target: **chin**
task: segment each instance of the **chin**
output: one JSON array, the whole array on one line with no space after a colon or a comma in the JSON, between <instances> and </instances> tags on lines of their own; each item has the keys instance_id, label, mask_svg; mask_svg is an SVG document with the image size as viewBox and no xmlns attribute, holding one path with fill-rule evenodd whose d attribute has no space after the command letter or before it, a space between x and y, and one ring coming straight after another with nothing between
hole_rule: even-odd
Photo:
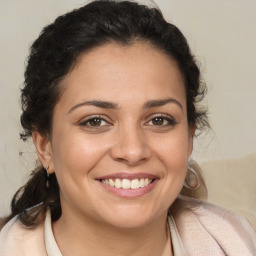
<instances>
[{"instance_id":1,"label":"chin","mask_svg":"<svg viewBox=\"0 0 256 256\"><path fill-rule=\"evenodd\" d=\"M111 225L120 228L141 228L151 224L162 216L166 216L166 211L162 214L157 214L154 210L153 212L148 209L141 209L141 207L122 207L124 208L119 207L121 208L115 210L111 213L105 215L105 222L107 222Z\"/></svg>"},{"instance_id":2,"label":"chin","mask_svg":"<svg viewBox=\"0 0 256 256\"><path fill-rule=\"evenodd\" d=\"M151 224L151 220L143 218L128 218L130 217L124 218L120 218L116 217L115 219L110 221L109 223L113 224L111 225L117 228L130 229L141 228L146 227L150 222Z\"/></svg>"}]
</instances>

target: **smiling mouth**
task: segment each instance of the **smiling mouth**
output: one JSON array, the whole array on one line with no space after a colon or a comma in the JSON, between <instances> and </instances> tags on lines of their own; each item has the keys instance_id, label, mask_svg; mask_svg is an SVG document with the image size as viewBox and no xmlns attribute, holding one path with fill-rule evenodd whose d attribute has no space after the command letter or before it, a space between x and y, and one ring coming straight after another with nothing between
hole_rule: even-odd
<instances>
[{"instance_id":1,"label":"smiling mouth","mask_svg":"<svg viewBox=\"0 0 256 256\"><path fill-rule=\"evenodd\" d=\"M99 181L104 184L108 186L109 186L121 189L136 189L143 188L148 186L155 181L151 178L150 178L130 179L121 179L117 178L115 179L100 179Z\"/></svg>"}]
</instances>

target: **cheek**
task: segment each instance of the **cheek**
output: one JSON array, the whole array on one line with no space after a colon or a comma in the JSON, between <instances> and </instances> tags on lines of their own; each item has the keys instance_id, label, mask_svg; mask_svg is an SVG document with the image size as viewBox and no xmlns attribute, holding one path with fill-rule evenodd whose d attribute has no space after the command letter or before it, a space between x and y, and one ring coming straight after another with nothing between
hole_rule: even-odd
<instances>
[{"instance_id":1,"label":"cheek","mask_svg":"<svg viewBox=\"0 0 256 256\"><path fill-rule=\"evenodd\" d=\"M187 130L184 128L172 134L158 142L155 139L155 153L163 166L165 173L165 189L163 189L163 196L168 198L165 200L172 200L172 196L175 198L183 187L185 176L186 176L188 159L190 155L190 139L188 135Z\"/></svg>"},{"instance_id":2,"label":"cheek","mask_svg":"<svg viewBox=\"0 0 256 256\"><path fill-rule=\"evenodd\" d=\"M102 142L101 136L85 136L85 133L77 131L77 128L71 128L69 129L55 129L55 133L53 135L53 159L56 172L62 171L61 172L66 175L73 176L73 179L79 179L79 174L87 174L97 163L102 157L106 151L106 146Z\"/></svg>"},{"instance_id":3,"label":"cheek","mask_svg":"<svg viewBox=\"0 0 256 256\"><path fill-rule=\"evenodd\" d=\"M157 153L158 158L165 164L168 170L177 171L181 169L182 170L186 169L187 164L191 149L191 141L189 137L186 129L181 129L180 131L176 132L165 137L161 137L161 139L155 137L152 142L153 144L152 148L154 148L155 152L156 155Z\"/></svg>"}]
</instances>

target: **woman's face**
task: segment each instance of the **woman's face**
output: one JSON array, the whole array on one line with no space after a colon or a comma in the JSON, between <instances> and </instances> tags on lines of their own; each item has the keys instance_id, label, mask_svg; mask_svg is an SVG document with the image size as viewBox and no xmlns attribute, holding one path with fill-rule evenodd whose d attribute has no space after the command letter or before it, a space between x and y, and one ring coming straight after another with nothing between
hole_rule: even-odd
<instances>
[{"instance_id":1,"label":"woman's face","mask_svg":"<svg viewBox=\"0 0 256 256\"><path fill-rule=\"evenodd\" d=\"M173 202L182 188L186 172L188 159L191 153L193 132L189 127L187 122L186 101L184 83L176 63L168 56L148 43L139 42L131 46L122 46L115 44L108 44L94 49L82 55L75 67L60 85L65 88L61 97L54 110L52 133L52 138L49 143L51 154L50 167L55 170L60 187L61 201L63 216L78 216L88 220L120 227L139 227L165 216L168 208Z\"/></svg>"}]
</instances>

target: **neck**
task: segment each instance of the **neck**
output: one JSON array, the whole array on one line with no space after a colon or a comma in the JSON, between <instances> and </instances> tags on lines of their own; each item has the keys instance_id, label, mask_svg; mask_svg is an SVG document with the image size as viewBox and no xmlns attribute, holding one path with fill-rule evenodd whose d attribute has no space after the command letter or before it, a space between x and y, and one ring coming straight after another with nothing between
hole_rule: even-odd
<instances>
[{"instance_id":1,"label":"neck","mask_svg":"<svg viewBox=\"0 0 256 256\"><path fill-rule=\"evenodd\" d=\"M83 218L72 219L72 221L63 214L58 221L54 223L53 228L54 235L58 245L63 255L63 256L70 255L85 255L126 256L148 255L146 256L162 255L167 241L166 215L161 217L144 227L134 228L120 228L101 223L96 222L92 220L86 220Z\"/></svg>"}]
</instances>

